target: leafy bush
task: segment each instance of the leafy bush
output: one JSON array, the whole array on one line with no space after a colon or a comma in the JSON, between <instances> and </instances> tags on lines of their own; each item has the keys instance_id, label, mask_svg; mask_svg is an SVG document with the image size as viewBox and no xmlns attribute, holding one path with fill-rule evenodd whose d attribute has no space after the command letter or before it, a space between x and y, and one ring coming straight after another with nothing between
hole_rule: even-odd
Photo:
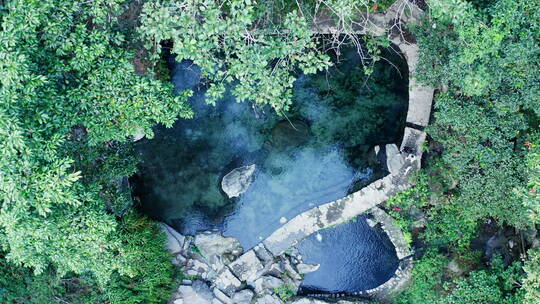
<instances>
[{"instance_id":1,"label":"leafy bush","mask_svg":"<svg viewBox=\"0 0 540 304\"><path fill-rule=\"evenodd\" d=\"M421 259L414 261L414 267L412 271L412 285L399 296L396 300L396 304L430 304L435 302L440 295L442 277L444 270L444 268L448 262L447 258L443 255L436 252L436 250L428 250Z\"/></svg>"},{"instance_id":2,"label":"leafy bush","mask_svg":"<svg viewBox=\"0 0 540 304\"><path fill-rule=\"evenodd\" d=\"M209 0L183 1L172 0L168 1L150 1L145 4L141 20L140 32L147 42L146 47L154 52L154 59L158 58L161 50L160 43L170 39L173 43L172 52L178 61L190 59L201 68L203 78L209 80L209 87L206 93L206 101L213 104L222 96L228 86L233 86L232 93L238 101L250 100L262 105L268 104L278 111L287 110L291 103L292 87L295 80L293 73L297 68L305 73L314 73L324 69L330 65L328 57L317 50L313 35L305 19L295 11L288 12L279 24L265 23L256 15L256 3L249 0L219 1Z\"/></svg>"},{"instance_id":3,"label":"leafy bush","mask_svg":"<svg viewBox=\"0 0 540 304\"><path fill-rule=\"evenodd\" d=\"M37 304L58 302L67 303L106 303L117 304L138 303L142 304L151 303L165 303L172 293L175 283L173 279L173 266L170 262L171 256L164 248L165 237L156 224L143 217L131 215L125 217L121 224L123 258L118 263L123 267L128 267L133 270L129 274L121 275L117 272L112 275L111 279L104 290L99 289L94 278L85 274L77 276L72 273L68 273L63 277L58 276L53 268L49 268L39 275L33 275L29 269L12 265L0 255L0 302L5 303L33 303Z\"/></svg>"},{"instance_id":4,"label":"leafy bush","mask_svg":"<svg viewBox=\"0 0 540 304\"><path fill-rule=\"evenodd\" d=\"M132 254L125 239L126 235L118 230L117 216L123 215L130 202L127 195L118 190L120 180L134 172L133 157L127 156L120 142L131 141L133 133L140 132L152 136L151 127L158 122L170 126L178 116L190 117L191 112L185 103L188 93L178 96L173 95L172 85L149 77L135 75L132 61L133 55L118 28L122 1L99 0L78 2L59 0L39 1L11 1L6 4L7 11L3 13L0 50L0 147L2 154L0 161L0 241L7 260L15 265L32 268L37 276L55 270L59 277L88 275L104 289L114 272L126 276L136 274L135 265L118 263Z\"/></svg>"},{"instance_id":5,"label":"leafy bush","mask_svg":"<svg viewBox=\"0 0 540 304\"><path fill-rule=\"evenodd\" d=\"M528 251L529 258L526 261L524 267L525 273L526 271L526 276L523 281L524 299L524 304L536 304L540 303L540 252L538 249L534 250L532 249Z\"/></svg>"},{"instance_id":6,"label":"leafy bush","mask_svg":"<svg viewBox=\"0 0 540 304\"><path fill-rule=\"evenodd\" d=\"M274 289L274 291L278 296L281 300L286 301L290 300L292 298L296 295L294 286L285 284Z\"/></svg>"}]
</instances>

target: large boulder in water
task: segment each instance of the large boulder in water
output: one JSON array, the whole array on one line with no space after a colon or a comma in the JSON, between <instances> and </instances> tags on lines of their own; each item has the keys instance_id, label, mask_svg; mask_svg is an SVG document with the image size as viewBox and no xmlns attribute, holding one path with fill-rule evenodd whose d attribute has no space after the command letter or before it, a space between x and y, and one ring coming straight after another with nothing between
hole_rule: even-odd
<instances>
[{"instance_id":1,"label":"large boulder in water","mask_svg":"<svg viewBox=\"0 0 540 304\"><path fill-rule=\"evenodd\" d=\"M243 166L235 169L230 172L223 177L221 184L223 191L227 194L229 198L236 197L243 193L247 191L253 180L253 175L257 165L253 164L248 166Z\"/></svg>"}]
</instances>

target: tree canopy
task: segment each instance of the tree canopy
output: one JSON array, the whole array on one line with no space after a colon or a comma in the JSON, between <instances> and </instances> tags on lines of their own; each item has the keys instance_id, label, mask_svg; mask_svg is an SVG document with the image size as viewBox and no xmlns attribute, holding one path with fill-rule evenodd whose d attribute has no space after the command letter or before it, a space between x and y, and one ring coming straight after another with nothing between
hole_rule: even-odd
<instances>
[{"instance_id":1,"label":"tree canopy","mask_svg":"<svg viewBox=\"0 0 540 304\"><path fill-rule=\"evenodd\" d=\"M78 2L58 0L7 2L1 23L0 42L0 193L0 243L7 260L17 265L33 268L35 275L43 274L50 267L54 267L60 275L90 273L103 286L114 272L133 277L139 271L133 263L127 237L115 217L126 215L118 185L121 178L134 173L135 163L121 142L132 141L131 136L138 131L152 136L151 127L158 122L170 126L178 116L189 118L191 113L185 102L189 92L175 96L171 85L148 76L135 75L133 64L133 43L124 39L125 35L117 29L121 21L122 1L98 1Z\"/></svg>"},{"instance_id":2,"label":"tree canopy","mask_svg":"<svg viewBox=\"0 0 540 304\"><path fill-rule=\"evenodd\" d=\"M201 68L208 103L216 103L228 89L239 100L272 107L278 114L291 110L292 87L299 75L324 71L332 64L326 51L348 42L369 53L367 65L380 58L379 46L390 46L387 37L374 39L353 34L356 27L364 25L361 16L384 10L394 1L360 0L269 0L149 0L145 1L111 0L73 1L65 0L9 0L0 2L0 299L4 303L48 303L53 301L79 303L165 303L173 284L174 270L163 244L165 240L155 223L135 212L126 179L138 169L131 143L136 133L152 138L155 124L172 125L177 118L190 118L193 114L186 101L192 92L173 92L173 85L163 77L164 47L179 61L190 60ZM540 2L536 0L434 0L413 2L426 3L424 20L399 34L413 33L421 51L416 80L437 88L433 119L425 130L430 137L423 169L414 188L397 196L386 204L418 250L412 284L395 302L399 303L539 303L539 252L533 240L521 241L520 257L507 261L486 257L472 247L487 222L495 222L500 229L509 227L521 236L526 231L537 232L540 221L539 179L540 49ZM339 31L333 35L316 35L313 26L319 16L328 16ZM354 121L365 113L342 113L339 105L344 89L337 87L334 114ZM416 230L413 214L425 214L425 227ZM458 275L447 270L454 261L465 269ZM344 137L338 124L327 136ZM391 105L387 100L373 100L372 108L378 103Z\"/></svg>"}]
</instances>

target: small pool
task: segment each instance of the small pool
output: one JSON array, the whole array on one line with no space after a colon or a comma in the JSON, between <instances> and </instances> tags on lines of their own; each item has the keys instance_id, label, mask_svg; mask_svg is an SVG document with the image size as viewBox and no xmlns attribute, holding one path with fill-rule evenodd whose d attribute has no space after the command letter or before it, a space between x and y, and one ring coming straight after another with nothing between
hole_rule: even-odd
<instances>
[{"instance_id":1,"label":"small pool","mask_svg":"<svg viewBox=\"0 0 540 304\"><path fill-rule=\"evenodd\" d=\"M306 274L300 290L301 294L350 293L357 292L377 287L391 278L399 266L398 259L393 245L388 237L383 231L369 226L366 221L365 216L359 216L352 221L339 225L335 228L323 230L310 236L302 241L296 246L303 258L303 262L313 264L320 264L320 268L315 272Z\"/></svg>"},{"instance_id":2,"label":"small pool","mask_svg":"<svg viewBox=\"0 0 540 304\"><path fill-rule=\"evenodd\" d=\"M155 129L155 138L142 140L136 143L136 150L141 160L138 174L132 179L135 197L142 211L155 219L166 222L185 234L194 234L202 230L219 229L224 235L237 238L246 250L254 246L291 218L308 209L340 198L387 174L373 156L372 149L375 145L400 141L407 109L407 93L406 64L401 60L401 72L387 65L377 64L373 75L367 78L360 69L359 60L354 52L349 51L328 75L300 76L295 85L294 95L295 107L288 113L277 115L273 110L248 103L237 103L232 96L225 96L215 107L204 103L204 89L197 67L188 62L177 63L171 60L172 79L178 91L188 88L196 91L190 102L196 116L189 120L178 120L170 130L159 125ZM377 285L393 274L398 262L392 247L387 246L384 236L373 231L360 219L355 223L344 224L335 229L322 232L323 242L313 241L310 237L299 245L306 258L321 262L321 270L306 276L306 288L316 287L322 291L352 290L357 291ZM236 168L255 165L255 170L246 191L238 197L229 198L221 188L221 182L224 176ZM322 277L332 275L332 284L322 286ZM347 272L331 272L331 268Z\"/></svg>"}]
</instances>

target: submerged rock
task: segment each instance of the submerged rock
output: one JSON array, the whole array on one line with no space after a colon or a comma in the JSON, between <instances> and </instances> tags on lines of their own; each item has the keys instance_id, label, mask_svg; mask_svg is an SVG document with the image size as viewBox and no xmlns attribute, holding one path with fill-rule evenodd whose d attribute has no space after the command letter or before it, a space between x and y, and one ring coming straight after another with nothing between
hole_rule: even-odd
<instances>
[{"instance_id":1,"label":"submerged rock","mask_svg":"<svg viewBox=\"0 0 540 304\"><path fill-rule=\"evenodd\" d=\"M310 129L308 125L304 122L297 119L290 120L292 121L286 120L278 122L272 131L272 137L271 148L284 149L291 147L296 147L306 143L310 136Z\"/></svg>"},{"instance_id":2,"label":"submerged rock","mask_svg":"<svg viewBox=\"0 0 540 304\"><path fill-rule=\"evenodd\" d=\"M253 164L248 166L243 166L235 169L230 172L223 177L221 184L223 191L227 194L229 198L237 197L241 194L247 191L253 180L253 175L257 165Z\"/></svg>"}]
</instances>

